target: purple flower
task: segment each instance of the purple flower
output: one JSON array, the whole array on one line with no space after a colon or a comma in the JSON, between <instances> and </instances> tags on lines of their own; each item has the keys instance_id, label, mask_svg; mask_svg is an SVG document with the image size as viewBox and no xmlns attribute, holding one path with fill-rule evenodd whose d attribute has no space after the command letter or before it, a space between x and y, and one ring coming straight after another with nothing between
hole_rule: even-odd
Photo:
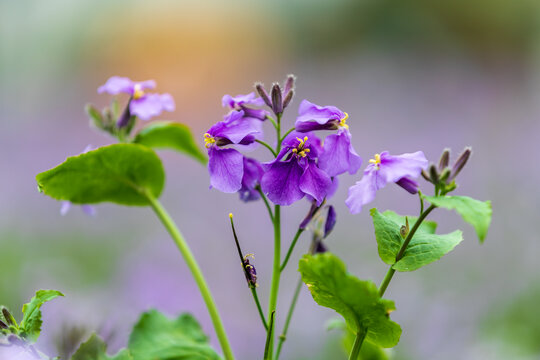
<instances>
[{"instance_id":1,"label":"purple flower","mask_svg":"<svg viewBox=\"0 0 540 360\"><path fill-rule=\"evenodd\" d=\"M403 187L408 191L412 193L418 185L410 178L417 178L423 169L427 168L428 162L422 151L394 156L385 151L380 154L376 154L364 171L363 178L354 185L349 188L349 194L346 203L351 213L355 214L361 211L362 206L370 202L374 199L376 191L384 187L387 183L394 182Z\"/></svg>"},{"instance_id":2,"label":"purple flower","mask_svg":"<svg viewBox=\"0 0 540 360\"><path fill-rule=\"evenodd\" d=\"M348 128L346 121L348 118L348 114L333 106L319 106L308 101L309 100L304 100L300 103L299 110L299 114L296 121L295 126L296 131L302 132L306 132L318 130L336 130L341 127Z\"/></svg>"},{"instance_id":3,"label":"purple flower","mask_svg":"<svg viewBox=\"0 0 540 360\"><path fill-rule=\"evenodd\" d=\"M108 79L106 83L98 88L98 93L106 92L112 95L116 95L120 93L125 93L131 96L129 104L129 111L131 115L135 115L144 120L148 120L153 117L159 115L163 111L175 111L175 104L171 95L167 93L163 94L151 93L149 94L144 91L156 88L156 84L154 80L150 80L139 82L135 82L125 77L114 76Z\"/></svg>"},{"instance_id":4,"label":"purple flower","mask_svg":"<svg viewBox=\"0 0 540 360\"><path fill-rule=\"evenodd\" d=\"M258 186L264 173L263 166L256 160L251 158L243 157L243 175L239 192L240 199L245 202L258 200L260 197L259 191L257 190L257 186Z\"/></svg>"},{"instance_id":5,"label":"purple flower","mask_svg":"<svg viewBox=\"0 0 540 360\"><path fill-rule=\"evenodd\" d=\"M318 167L317 162L317 158L322 149L320 140L312 134L301 134L297 132L292 132L282 143L282 149L275 160L267 165L267 170L261 180L261 186L262 190L273 203L280 205L290 205L307 195L316 200L318 205L324 200L332 186L332 181L329 175ZM306 135L303 139L298 136Z\"/></svg>"},{"instance_id":6,"label":"purple flower","mask_svg":"<svg viewBox=\"0 0 540 360\"><path fill-rule=\"evenodd\" d=\"M260 109L253 109L246 106L263 106L265 101L261 98L256 96L254 92L248 94L244 95L238 95L235 97L228 95L224 95L222 99L222 105L225 107L229 107L234 110L240 110L244 111L244 116L261 120L266 120L267 111Z\"/></svg>"},{"instance_id":7,"label":"purple flower","mask_svg":"<svg viewBox=\"0 0 540 360\"><path fill-rule=\"evenodd\" d=\"M295 126L296 130L300 132L305 132L317 130L338 130L337 134L329 135L324 142L324 150L319 159L319 167L332 177L333 177L348 171L351 174L356 173L362 164L362 159L355 151L351 143L351 135L348 129L346 122L348 118L348 114L333 106L326 106L322 107L305 100L300 103L299 112Z\"/></svg>"},{"instance_id":8,"label":"purple flower","mask_svg":"<svg viewBox=\"0 0 540 360\"><path fill-rule=\"evenodd\" d=\"M244 117L244 111L233 111L226 116L224 120L215 124L204 134L205 145L208 150L209 160L208 166L210 175L210 180L211 186L223 192L230 193L237 192L243 187L244 169L244 156L234 148L222 148L228 145L249 145L253 143L261 132L261 123L257 120ZM247 175L244 184L247 190L251 188L253 176ZM248 172L253 173L253 164L248 161Z\"/></svg>"}]
</instances>

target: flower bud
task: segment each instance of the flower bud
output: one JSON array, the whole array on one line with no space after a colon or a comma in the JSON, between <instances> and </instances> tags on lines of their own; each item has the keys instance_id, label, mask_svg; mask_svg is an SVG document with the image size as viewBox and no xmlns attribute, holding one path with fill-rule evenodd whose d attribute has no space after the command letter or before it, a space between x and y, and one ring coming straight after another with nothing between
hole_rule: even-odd
<instances>
[{"instance_id":1,"label":"flower bud","mask_svg":"<svg viewBox=\"0 0 540 360\"><path fill-rule=\"evenodd\" d=\"M443 152L439 161L438 171L443 171L447 166L448 168L449 161L450 151L447 147Z\"/></svg>"},{"instance_id":2,"label":"flower bud","mask_svg":"<svg viewBox=\"0 0 540 360\"><path fill-rule=\"evenodd\" d=\"M6 321L8 326L11 325L16 325L16 322L14 318L8 310L7 308L3 307L2 308L2 312L3 316Z\"/></svg>"},{"instance_id":3,"label":"flower bud","mask_svg":"<svg viewBox=\"0 0 540 360\"><path fill-rule=\"evenodd\" d=\"M268 107L272 108L272 103L270 99L268 94L264 88L262 83L256 83L255 86L256 90L265 103Z\"/></svg>"},{"instance_id":4,"label":"flower bud","mask_svg":"<svg viewBox=\"0 0 540 360\"><path fill-rule=\"evenodd\" d=\"M8 327L4 322L0 320L0 329L8 329Z\"/></svg>"},{"instance_id":5,"label":"flower bud","mask_svg":"<svg viewBox=\"0 0 540 360\"><path fill-rule=\"evenodd\" d=\"M129 106L130 105L128 101L128 104L125 109L124 111L118 120L116 126L120 129L126 127L130 122L131 116Z\"/></svg>"},{"instance_id":6,"label":"flower bud","mask_svg":"<svg viewBox=\"0 0 540 360\"><path fill-rule=\"evenodd\" d=\"M328 205L328 212L325 224L324 231L324 237L322 238L325 238L330 234L334 227L336 223L336 213L334 207L330 205L329 207Z\"/></svg>"},{"instance_id":7,"label":"flower bud","mask_svg":"<svg viewBox=\"0 0 540 360\"><path fill-rule=\"evenodd\" d=\"M449 168L445 168L440 175L440 182L445 183L446 183L449 177L451 172Z\"/></svg>"},{"instance_id":8,"label":"flower bud","mask_svg":"<svg viewBox=\"0 0 540 360\"><path fill-rule=\"evenodd\" d=\"M316 203L316 201L313 201L311 205L311 207L308 213L299 226L300 229L304 230L311 221L318 210L319 208Z\"/></svg>"},{"instance_id":9,"label":"flower bud","mask_svg":"<svg viewBox=\"0 0 540 360\"><path fill-rule=\"evenodd\" d=\"M290 91L286 93L285 98L283 101L283 107L284 109L288 106L292 99L294 95L294 90L291 89Z\"/></svg>"},{"instance_id":10,"label":"flower bud","mask_svg":"<svg viewBox=\"0 0 540 360\"><path fill-rule=\"evenodd\" d=\"M418 193L418 186L419 186L417 182L407 177L403 177L396 182L396 184L400 186L408 192L413 195Z\"/></svg>"},{"instance_id":11,"label":"flower bud","mask_svg":"<svg viewBox=\"0 0 540 360\"><path fill-rule=\"evenodd\" d=\"M437 184L439 181L439 175L436 168L434 164L432 164L429 168L429 172L430 180L433 184Z\"/></svg>"},{"instance_id":12,"label":"flower bud","mask_svg":"<svg viewBox=\"0 0 540 360\"><path fill-rule=\"evenodd\" d=\"M104 128L103 117L100 111L92 105L88 103L85 107L85 110L87 114L90 118L91 124L95 126L95 127L99 129L103 129Z\"/></svg>"},{"instance_id":13,"label":"flower bud","mask_svg":"<svg viewBox=\"0 0 540 360\"><path fill-rule=\"evenodd\" d=\"M422 176L426 181L431 182L431 180L429 174L424 170L422 170L421 173Z\"/></svg>"},{"instance_id":14,"label":"flower bud","mask_svg":"<svg viewBox=\"0 0 540 360\"><path fill-rule=\"evenodd\" d=\"M407 216L406 219L406 224L401 226L400 230L400 234L403 239L404 239L408 236L409 232L409 224Z\"/></svg>"},{"instance_id":15,"label":"flower bud","mask_svg":"<svg viewBox=\"0 0 540 360\"><path fill-rule=\"evenodd\" d=\"M284 89L284 93L286 94L290 91L294 89L294 84L296 79L295 75L291 74L289 74L285 83Z\"/></svg>"},{"instance_id":16,"label":"flower bud","mask_svg":"<svg viewBox=\"0 0 540 360\"><path fill-rule=\"evenodd\" d=\"M458 158L454 164L452 168L451 175L449 181L452 181L459 173L465 165L467 162L472 152L470 147L466 147L462 153Z\"/></svg>"},{"instance_id":17,"label":"flower bud","mask_svg":"<svg viewBox=\"0 0 540 360\"><path fill-rule=\"evenodd\" d=\"M274 83L272 89L271 93L272 101L272 109L275 114L281 114L283 111L283 103L282 92L280 87L278 83Z\"/></svg>"},{"instance_id":18,"label":"flower bud","mask_svg":"<svg viewBox=\"0 0 540 360\"><path fill-rule=\"evenodd\" d=\"M315 254L320 253L324 253L328 251L327 247L324 245L322 241L318 241L316 244L314 251Z\"/></svg>"}]
</instances>

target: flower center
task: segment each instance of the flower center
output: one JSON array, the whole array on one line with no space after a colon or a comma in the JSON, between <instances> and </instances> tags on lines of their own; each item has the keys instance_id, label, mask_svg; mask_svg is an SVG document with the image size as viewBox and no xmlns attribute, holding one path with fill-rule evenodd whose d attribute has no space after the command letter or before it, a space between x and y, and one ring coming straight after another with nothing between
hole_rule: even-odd
<instances>
[{"instance_id":1,"label":"flower center","mask_svg":"<svg viewBox=\"0 0 540 360\"><path fill-rule=\"evenodd\" d=\"M138 83L134 85L133 95L133 99L137 100L144 96L145 94L142 88L141 84L138 84Z\"/></svg>"},{"instance_id":2,"label":"flower center","mask_svg":"<svg viewBox=\"0 0 540 360\"><path fill-rule=\"evenodd\" d=\"M209 134L210 133L205 133L204 136L205 147L208 148L210 148L215 142L216 144L216 139Z\"/></svg>"},{"instance_id":3,"label":"flower center","mask_svg":"<svg viewBox=\"0 0 540 360\"><path fill-rule=\"evenodd\" d=\"M378 169L381 162L380 154L375 154L374 157L374 159L370 159L369 162L369 163L374 164L377 169Z\"/></svg>"},{"instance_id":4,"label":"flower center","mask_svg":"<svg viewBox=\"0 0 540 360\"><path fill-rule=\"evenodd\" d=\"M344 112L344 117L340 119L339 124L339 126L344 127L347 129L349 128L348 124L346 124L346 121L349 117L348 113Z\"/></svg>"},{"instance_id":5,"label":"flower center","mask_svg":"<svg viewBox=\"0 0 540 360\"><path fill-rule=\"evenodd\" d=\"M299 142L299 143L296 148L292 149L292 152L304 158L305 158L310 151L310 149L309 148L305 148L305 145L309 137L305 136L304 139L296 138Z\"/></svg>"}]
</instances>

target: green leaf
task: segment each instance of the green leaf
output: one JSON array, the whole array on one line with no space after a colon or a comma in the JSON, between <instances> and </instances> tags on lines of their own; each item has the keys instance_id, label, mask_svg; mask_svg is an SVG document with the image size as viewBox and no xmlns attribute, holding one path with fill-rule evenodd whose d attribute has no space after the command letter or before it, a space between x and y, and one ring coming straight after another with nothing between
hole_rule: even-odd
<instances>
[{"instance_id":1,"label":"green leaf","mask_svg":"<svg viewBox=\"0 0 540 360\"><path fill-rule=\"evenodd\" d=\"M130 354L128 350L124 349L120 351L114 356L111 357L106 354L107 345L105 343L100 337L93 333L90 338L86 342L82 343L76 353L72 356L71 360L133 360L133 358Z\"/></svg>"},{"instance_id":2,"label":"green leaf","mask_svg":"<svg viewBox=\"0 0 540 360\"><path fill-rule=\"evenodd\" d=\"M407 247L403 256L400 260L392 266L395 270L404 272L417 270L421 267L438 260L444 255L451 251L463 240L461 230L457 230L451 233L443 235L439 235L423 233L416 233Z\"/></svg>"},{"instance_id":3,"label":"green leaf","mask_svg":"<svg viewBox=\"0 0 540 360\"><path fill-rule=\"evenodd\" d=\"M208 343L208 338L202 331L200 326L193 316L189 314L182 314L177 319L171 320L156 310L152 310L143 314L138 322L134 327L129 339L129 349L135 360L200 360L219 359L217 353L212 349Z\"/></svg>"},{"instance_id":4,"label":"green leaf","mask_svg":"<svg viewBox=\"0 0 540 360\"><path fill-rule=\"evenodd\" d=\"M466 196L447 196L441 197L423 196L423 198L438 207L454 210L462 216L463 220L467 222L473 226L481 243L484 241L491 222L492 212L492 207L490 201L483 202Z\"/></svg>"},{"instance_id":5,"label":"green leaf","mask_svg":"<svg viewBox=\"0 0 540 360\"><path fill-rule=\"evenodd\" d=\"M61 292L54 290L39 290L29 303L24 304L22 309L23 317L19 325L21 336L30 341L31 342L35 342L39 336L41 329L41 324L42 324L40 307L45 303L59 296L64 296Z\"/></svg>"},{"instance_id":6,"label":"green leaf","mask_svg":"<svg viewBox=\"0 0 540 360\"><path fill-rule=\"evenodd\" d=\"M188 126L176 122L160 121L156 121L142 129L135 137L134 142L139 144L158 149L169 149L181 152L190 156L204 165L207 163L207 158L196 143Z\"/></svg>"},{"instance_id":7,"label":"green leaf","mask_svg":"<svg viewBox=\"0 0 540 360\"><path fill-rule=\"evenodd\" d=\"M160 195L164 185L165 174L161 161L154 151L147 147L134 144L114 144L68 158L65 162L52 169L39 174L36 177L39 189L47 195L59 200L67 200L77 204L90 204L108 201L125 205L136 205L141 206L148 205L148 201L144 194L148 193L156 198Z\"/></svg>"},{"instance_id":8,"label":"green leaf","mask_svg":"<svg viewBox=\"0 0 540 360\"><path fill-rule=\"evenodd\" d=\"M380 297L376 285L370 281L363 281L346 272L346 268L342 261L331 253L313 255L306 255L300 260L299 269L303 280L307 285L314 299L319 305L331 308L343 316L349 328L355 333L367 329L366 340L382 347L393 347L398 343L401 333L401 327L389 319L389 313L395 310L394 302Z\"/></svg>"},{"instance_id":9,"label":"green leaf","mask_svg":"<svg viewBox=\"0 0 540 360\"><path fill-rule=\"evenodd\" d=\"M450 251L463 240L461 231L458 230L448 234L442 235L435 234L436 223L425 221L421 224L411 240L401 259L396 263L396 257L404 241L400 234L400 228L405 222L403 217L388 211L381 214L375 208L370 211L373 220L379 255L384 262L390 265L397 271L412 271L437 260ZM411 229L417 220L415 217L408 217Z\"/></svg>"},{"instance_id":10,"label":"green leaf","mask_svg":"<svg viewBox=\"0 0 540 360\"><path fill-rule=\"evenodd\" d=\"M409 227L412 228L417 221L418 217L410 216L402 216L390 210L386 210L382 214L387 218L400 225L405 225L406 222L405 218L408 218L409 223ZM434 221L424 220L420 225L418 229L417 228L417 233L422 232L430 233L431 234L435 234L437 227L437 223Z\"/></svg>"}]
</instances>

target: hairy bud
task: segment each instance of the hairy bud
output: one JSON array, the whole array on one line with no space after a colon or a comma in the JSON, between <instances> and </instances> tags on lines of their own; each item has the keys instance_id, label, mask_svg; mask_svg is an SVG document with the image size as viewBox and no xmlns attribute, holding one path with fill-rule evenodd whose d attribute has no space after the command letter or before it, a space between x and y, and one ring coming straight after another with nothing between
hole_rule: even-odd
<instances>
[{"instance_id":1,"label":"hairy bud","mask_svg":"<svg viewBox=\"0 0 540 360\"><path fill-rule=\"evenodd\" d=\"M262 83L256 83L255 86L257 92L261 98L262 98L266 105L272 108L272 103L268 94L264 88Z\"/></svg>"},{"instance_id":2,"label":"hairy bud","mask_svg":"<svg viewBox=\"0 0 540 360\"><path fill-rule=\"evenodd\" d=\"M283 103L282 92L280 87L278 83L274 83L272 89L271 93L272 103L272 107L273 111L277 116L277 114L281 114L283 111Z\"/></svg>"}]
</instances>

